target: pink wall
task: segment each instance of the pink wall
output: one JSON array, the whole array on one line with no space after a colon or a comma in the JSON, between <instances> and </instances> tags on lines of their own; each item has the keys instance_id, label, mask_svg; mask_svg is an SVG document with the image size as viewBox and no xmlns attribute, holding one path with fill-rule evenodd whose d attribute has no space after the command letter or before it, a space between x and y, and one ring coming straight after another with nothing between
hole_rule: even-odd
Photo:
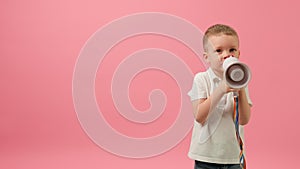
<instances>
[{"instance_id":1,"label":"pink wall","mask_svg":"<svg viewBox=\"0 0 300 169\"><path fill-rule=\"evenodd\" d=\"M300 72L298 55L300 32L298 19L300 8L300 4L296 1L261 1L255 0L244 2L235 0L226 2L189 0L184 2L179 0L167 1L150 0L106 1L46 1L30 0L28 1L0 1L0 38L1 76L0 91L1 95L0 128L0 168L110 168L162 168L166 165L176 169L193 168L193 161L187 158L191 132L177 134L183 139L167 150L148 158L126 158L112 153L108 150L97 145L97 141L90 139L80 124L74 107L72 91L72 82L76 63L85 44L96 31L115 20L134 13L155 12L165 13L182 18L202 31L214 23L223 23L231 25L239 32L241 43L241 60L249 65L254 75L249 86L253 104L251 121L246 128L246 140L248 168L252 169L269 168L275 169L290 168L297 165L300 138L297 126L299 115L297 100L299 82L297 78ZM158 88L165 92L166 107L164 112L154 122L141 124L132 122L122 117L113 106L112 97L109 92L112 74L122 59L136 51L151 48L163 49L172 53L182 59L194 73L204 68L194 53L180 42L168 37L153 35L142 35L127 39L114 46L101 63L95 79L95 94L99 108L103 112L103 116L115 131L132 138L147 138L158 135L168 130L179 116L180 105L186 98L185 94L181 101L179 88L184 84L176 84L177 79L157 70L142 72L134 77L128 91L133 105L139 110L146 110L150 106L147 100L150 90ZM103 128L93 127L104 138L108 138ZM153 142L153 147L159 147L161 143ZM194 35L190 32L183 32L184 36ZM115 145L118 141L112 139L110 144ZM151 24L157 24L154 20L144 24ZM140 152L135 148L132 152ZM119 27L120 31L127 28ZM176 63L172 61L168 65Z\"/></svg>"}]
</instances>

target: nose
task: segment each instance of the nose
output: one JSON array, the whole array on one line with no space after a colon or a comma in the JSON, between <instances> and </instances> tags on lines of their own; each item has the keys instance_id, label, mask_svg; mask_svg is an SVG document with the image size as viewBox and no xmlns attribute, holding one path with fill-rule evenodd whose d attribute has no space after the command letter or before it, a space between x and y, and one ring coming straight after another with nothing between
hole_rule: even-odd
<instances>
[{"instance_id":1,"label":"nose","mask_svg":"<svg viewBox=\"0 0 300 169\"><path fill-rule=\"evenodd\" d=\"M223 57L223 61L224 60L230 57L235 57L233 55L229 53L225 53Z\"/></svg>"},{"instance_id":2,"label":"nose","mask_svg":"<svg viewBox=\"0 0 300 169\"><path fill-rule=\"evenodd\" d=\"M224 50L222 55L224 56L222 57L223 59L224 60L231 56L231 53L229 51L225 50Z\"/></svg>"}]
</instances>

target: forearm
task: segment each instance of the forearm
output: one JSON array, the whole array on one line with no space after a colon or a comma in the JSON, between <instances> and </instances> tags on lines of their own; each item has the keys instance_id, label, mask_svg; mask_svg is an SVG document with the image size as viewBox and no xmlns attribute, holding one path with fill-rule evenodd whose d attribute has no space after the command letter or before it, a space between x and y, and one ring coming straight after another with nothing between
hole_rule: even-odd
<instances>
[{"instance_id":1,"label":"forearm","mask_svg":"<svg viewBox=\"0 0 300 169\"><path fill-rule=\"evenodd\" d=\"M197 122L203 125L206 121L209 114L216 106L225 93L225 92L221 85L217 88L216 88L214 92L206 99L201 99L193 102L194 114L195 118Z\"/></svg>"},{"instance_id":2,"label":"forearm","mask_svg":"<svg viewBox=\"0 0 300 169\"><path fill-rule=\"evenodd\" d=\"M245 90L246 89L241 89L239 92L239 106L238 104L239 108L239 124L241 125L245 125L249 122L251 113L251 106L249 105Z\"/></svg>"}]
</instances>

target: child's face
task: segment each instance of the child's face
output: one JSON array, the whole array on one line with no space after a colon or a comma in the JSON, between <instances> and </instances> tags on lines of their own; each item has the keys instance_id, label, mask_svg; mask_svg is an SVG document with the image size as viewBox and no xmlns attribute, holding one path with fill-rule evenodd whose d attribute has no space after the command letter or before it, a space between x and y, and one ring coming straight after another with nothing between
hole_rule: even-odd
<instances>
[{"instance_id":1,"label":"child's face","mask_svg":"<svg viewBox=\"0 0 300 169\"><path fill-rule=\"evenodd\" d=\"M206 50L204 53L204 57L205 59L216 74L218 76L222 78L223 74L223 69L222 65L224 60L230 56L233 56L239 58L240 53L239 49L239 45L238 38L235 36L221 34L219 35L213 35L208 38L208 44L206 44Z\"/></svg>"}]
</instances>

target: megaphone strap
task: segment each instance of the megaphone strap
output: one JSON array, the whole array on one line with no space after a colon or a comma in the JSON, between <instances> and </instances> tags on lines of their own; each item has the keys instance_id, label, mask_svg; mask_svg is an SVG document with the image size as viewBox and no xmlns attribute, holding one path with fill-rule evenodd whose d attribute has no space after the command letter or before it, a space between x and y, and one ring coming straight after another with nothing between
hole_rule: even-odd
<instances>
[{"instance_id":1,"label":"megaphone strap","mask_svg":"<svg viewBox=\"0 0 300 169\"><path fill-rule=\"evenodd\" d=\"M238 96L234 96L234 109L233 118L235 126L237 140L239 144L240 148L240 152L239 157L240 165L242 169L246 169L246 160L244 154L243 142L240 136L239 129L239 117L238 102L239 104L238 100Z\"/></svg>"}]
</instances>

